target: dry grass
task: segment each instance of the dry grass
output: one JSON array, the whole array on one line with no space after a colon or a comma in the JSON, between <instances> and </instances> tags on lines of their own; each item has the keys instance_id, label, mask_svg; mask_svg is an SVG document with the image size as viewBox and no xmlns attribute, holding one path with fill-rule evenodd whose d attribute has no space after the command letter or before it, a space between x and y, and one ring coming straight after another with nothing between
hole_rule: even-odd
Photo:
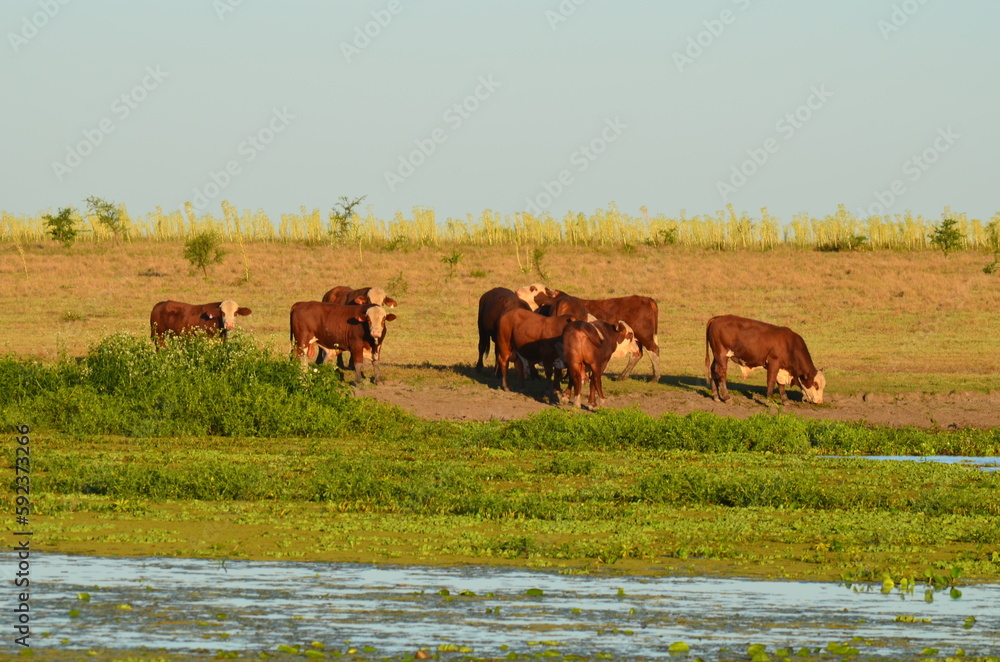
<instances>
[{"instance_id":1,"label":"dry grass","mask_svg":"<svg viewBox=\"0 0 1000 662\"><path fill-rule=\"evenodd\" d=\"M715 314L734 313L791 326L804 336L817 363L829 370L831 392L996 389L994 378L1000 370L1000 279L981 271L986 255L972 251L953 253L871 251L827 253L785 247L769 251L720 251L680 248L597 249L548 245L542 263L550 285L588 298L643 293L659 301L661 361L667 385L672 377L703 377L704 322ZM384 350L385 376L406 381L468 382L465 369L476 360L476 306L481 293L495 286L517 287L540 278L522 270L527 263L522 246L519 259L514 247L422 246L407 252L255 242L230 245L224 264L211 271L208 280L190 273L181 242L135 241L127 244L83 243L67 250L49 242L22 244L24 263L14 245L3 246L0 267L0 349L52 359L62 351L75 356L103 335L115 331L148 334L148 313L156 302L169 298L198 304L229 297L254 310L241 324L278 351L288 351L288 310L295 301L318 299L332 285L381 285L401 303ZM462 253L454 279L444 283L448 268L440 259L455 250ZM633 380L628 389L649 390L648 382ZM649 375L649 363L644 358L636 373ZM243 282L247 267L252 280Z\"/></svg>"}]
</instances>

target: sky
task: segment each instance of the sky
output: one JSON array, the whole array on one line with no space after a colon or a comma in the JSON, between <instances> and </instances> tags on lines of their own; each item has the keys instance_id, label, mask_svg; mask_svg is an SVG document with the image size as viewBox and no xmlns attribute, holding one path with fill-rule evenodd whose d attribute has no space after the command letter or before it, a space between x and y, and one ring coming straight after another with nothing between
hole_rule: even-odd
<instances>
[{"instance_id":1,"label":"sky","mask_svg":"<svg viewBox=\"0 0 1000 662\"><path fill-rule=\"evenodd\" d=\"M911 212L938 219L946 206L986 221L1000 210L996 199L1000 50L1000 3L990 0L841 0L835 3L792 0L629 1L571 0L391 0L355 1L180 0L160 1L5 0L0 5L0 83L5 93L0 127L0 210L28 215L67 206L82 207L88 195L126 204L131 214L176 210L190 200L196 209L220 215L222 199L242 209L263 209L274 219L302 208L329 211L341 196L366 198L361 206L384 218L419 207L434 209L439 219L494 212L591 212L612 202L629 214L712 214L728 205L756 216L763 207L786 223L799 211L822 217L843 204L856 215Z\"/></svg>"}]
</instances>

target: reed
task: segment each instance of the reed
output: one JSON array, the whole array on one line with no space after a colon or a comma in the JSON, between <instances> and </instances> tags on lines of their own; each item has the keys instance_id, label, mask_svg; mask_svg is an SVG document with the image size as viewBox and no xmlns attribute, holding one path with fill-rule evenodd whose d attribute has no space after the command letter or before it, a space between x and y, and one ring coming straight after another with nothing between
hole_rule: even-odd
<instances>
[{"instance_id":1,"label":"reed","mask_svg":"<svg viewBox=\"0 0 1000 662\"><path fill-rule=\"evenodd\" d=\"M408 215L397 211L390 220L376 217L370 209L363 215L354 213L347 233L335 234L319 209L300 208L298 213L281 214L276 224L264 211L239 210L227 201L221 203L222 217L206 212L196 213L189 202L182 210L166 212L160 207L145 215L131 216L123 204L120 208L128 241L182 241L199 232L213 230L225 240L235 242L279 242L357 246L364 249L396 249L447 244L481 246L563 245L597 248L632 248L641 244L656 246L668 244L704 249L767 251L783 245L809 250L884 250L911 251L934 250L928 238L938 222L910 212L859 218L841 205L834 213L819 217L799 212L786 225L763 208L757 216L729 208L710 214L690 216L682 209L677 216L651 215L644 206L636 216L622 212L614 203L590 213L568 212L559 219L547 213L540 215L523 212L506 215L487 209L480 214L440 220L432 208L415 207ZM961 248L967 250L1000 251L1000 211L987 222L946 207L940 218L954 218L962 235ZM42 212L36 215L17 215L0 211L0 242L48 242ZM82 215L80 242L109 242L115 237L92 216Z\"/></svg>"}]
</instances>

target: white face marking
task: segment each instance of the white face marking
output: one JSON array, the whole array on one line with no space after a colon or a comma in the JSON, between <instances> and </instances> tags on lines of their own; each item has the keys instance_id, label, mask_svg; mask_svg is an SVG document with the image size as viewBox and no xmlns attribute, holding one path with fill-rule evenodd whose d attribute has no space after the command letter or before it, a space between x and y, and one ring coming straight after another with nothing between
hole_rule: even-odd
<instances>
[{"instance_id":1,"label":"white face marking","mask_svg":"<svg viewBox=\"0 0 1000 662\"><path fill-rule=\"evenodd\" d=\"M544 293L546 289L545 285L540 283L536 283L516 289L515 293L519 298L527 303L532 311L537 310L538 305L535 301L535 297L540 293Z\"/></svg>"},{"instance_id":2,"label":"white face marking","mask_svg":"<svg viewBox=\"0 0 1000 662\"><path fill-rule=\"evenodd\" d=\"M792 376L787 370L783 369L779 369L777 374L776 381L779 384L787 386L792 383Z\"/></svg>"},{"instance_id":3,"label":"white face marking","mask_svg":"<svg viewBox=\"0 0 1000 662\"><path fill-rule=\"evenodd\" d=\"M803 386L802 389L805 399L809 402L816 404L823 404L823 395L826 384L826 379L822 372L823 371L818 371L813 381L813 387L808 389Z\"/></svg>"},{"instance_id":4,"label":"white face marking","mask_svg":"<svg viewBox=\"0 0 1000 662\"><path fill-rule=\"evenodd\" d=\"M368 319L370 331L373 338L380 339L384 336L385 330L385 322L386 314L383 308L379 306L372 306L367 310L366 315Z\"/></svg>"},{"instance_id":5,"label":"white face marking","mask_svg":"<svg viewBox=\"0 0 1000 662\"><path fill-rule=\"evenodd\" d=\"M224 329L234 329L238 307L237 303L231 300L226 300L221 303L220 307L222 312Z\"/></svg>"},{"instance_id":6,"label":"white face marking","mask_svg":"<svg viewBox=\"0 0 1000 662\"><path fill-rule=\"evenodd\" d=\"M368 296L370 302L377 305L382 306L386 297L385 291L380 287L373 287L369 289Z\"/></svg>"}]
</instances>

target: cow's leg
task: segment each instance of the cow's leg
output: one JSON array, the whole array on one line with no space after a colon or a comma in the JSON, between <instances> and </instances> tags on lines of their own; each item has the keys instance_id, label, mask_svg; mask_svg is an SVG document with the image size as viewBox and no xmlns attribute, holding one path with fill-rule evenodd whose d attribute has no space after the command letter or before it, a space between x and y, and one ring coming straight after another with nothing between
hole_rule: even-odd
<instances>
[{"instance_id":1,"label":"cow's leg","mask_svg":"<svg viewBox=\"0 0 1000 662\"><path fill-rule=\"evenodd\" d=\"M632 371L641 358L643 353L643 349L641 345L639 345L639 355L629 355L627 364L624 370L616 377L616 381L620 381L629 377Z\"/></svg>"},{"instance_id":2,"label":"cow's leg","mask_svg":"<svg viewBox=\"0 0 1000 662\"><path fill-rule=\"evenodd\" d=\"M653 381L654 383L658 382L661 376L660 365L659 348L654 349L650 349L647 354L651 360L653 372Z\"/></svg>"},{"instance_id":3,"label":"cow's leg","mask_svg":"<svg viewBox=\"0 0 1000 662\"><path fill-rule=\"evenodd\" d=\"M781 399L783 403L788 403L789 399L786 392L786 386L779 382L778 386Z\"/></svg>"},{"instance_id":4,"label":"cow's leg","mask_svg":"<svg viewBox=\"0 0 1000 662\"><path fill-rule=\"evenodd\" d=\"M598 406L603 407L605 404L605 397L603 393L602 381L601 376L602 374L600 370L592 369L591 381L590 406L591 411L595 410ZM597 400L595 404L595 393L596 391Z\"/></svg>"},{"instance_id":5,"label":"cow's leg","mask_svg":"<svg viewBox=\"0 0 1000 662\"><path fill-rule=\"evenodd\" d=\"M721 355L717 354L712 364L713 397L716 401L729 402L730 398L727 387L726 380L728 359L723 352Z\"/></svg>"},{"instance_id":6,"label":"cow's leg","mask_svg":"<svg viewBox=\"0 0 1000 662\"><path fill-rule=\"evenodd\" d=\"M520 389L523 393L525 390L526 374L528 365L528 361L516 352L514 355L515 359L516 371L519 379Z\"/></svg>"},{"instance_id":7,"label":"cow's leg","mask_svg":"<svg viewBox=\"0 0 1000 662\"><path fill-rule=\"evenodd\" d=\"M766 397L768 401L772 401L775 386L779 386L779 391L782 403L788 403L788 398L783 384L777 384L777 380L779 369L777 362L773 361L769 361L767 365L767 386Z\"/></svg>"},{"instance_id":8,"label":"cow's leg","mask_svg":"<svg viewBox=\"0 0 1000 662\"><path fill-rule=\"evenodd\" d=\"M502 356L498 355L497 360L501 378L501 388L506 391L510 391L507 378L509 367L510 358L507 356Z\"/></svg>"}]
</instances>

